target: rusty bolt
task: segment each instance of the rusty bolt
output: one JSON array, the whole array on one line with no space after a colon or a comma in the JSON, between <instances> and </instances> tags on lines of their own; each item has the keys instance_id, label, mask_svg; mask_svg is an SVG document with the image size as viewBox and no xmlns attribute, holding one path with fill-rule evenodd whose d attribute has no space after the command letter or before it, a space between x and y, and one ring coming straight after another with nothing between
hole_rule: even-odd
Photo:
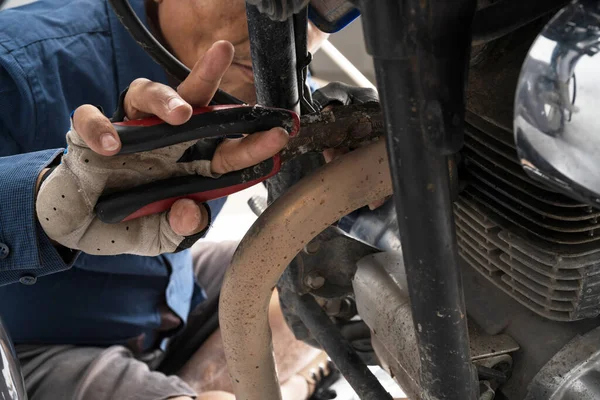
<instances>
[{"instance_id":1,"label":"rusty bolt","mask_svg":"<svg viewBox=\"0 0 600 400\"><path fill-rule=\"evenodd\" d=\"M308 273L304 279L304 282L306 286L310 288L315 290L320 288L324 286L325 282L325 279L318 271L314 270Z\"/></svg>"}]
</instances>

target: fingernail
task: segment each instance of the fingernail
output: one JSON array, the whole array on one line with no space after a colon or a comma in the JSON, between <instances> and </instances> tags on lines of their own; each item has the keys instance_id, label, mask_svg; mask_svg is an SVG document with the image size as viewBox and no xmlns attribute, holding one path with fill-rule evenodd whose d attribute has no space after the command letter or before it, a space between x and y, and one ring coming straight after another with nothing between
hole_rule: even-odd
<instances>
[{"instance_id":1,"label":"fingernail","mask_svg":"<svg viewBox=\"0 0 600 400\"><path fill-rule=\"evenodd\" d=\"M104 150L111 151L117 150L119 146L119 142L117 141L112 133L104 133L106 134L102 134L100 139L102 147Z\"/></svg>"},{"instance_id":2,"label":"fingernail","mask_svg":"<svg viewBox=\"0 0 600 400\"><path fill-rule=\"evenodd\" d=\"M177 108L183 105L185 105L185 103L181 98L175 97L171 99L170 99L167 104L169 111L172 111Z\"/></svg>"}]
</instances>

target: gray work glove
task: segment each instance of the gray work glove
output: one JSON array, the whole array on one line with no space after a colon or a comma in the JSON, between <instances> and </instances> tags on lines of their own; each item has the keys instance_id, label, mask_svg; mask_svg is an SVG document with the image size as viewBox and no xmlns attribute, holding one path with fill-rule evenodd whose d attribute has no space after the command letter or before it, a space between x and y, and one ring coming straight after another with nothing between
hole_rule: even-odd
<instances>
[{"instance_id":1,"label":"gray work glove","mask_svg":"<svg viewBox=\"0 0 600 400\"><path fill-rule=\"evenodd\" d=\"M115 224L102 223L95 215L94 209L99 196L108 191L116 191L171 177L194 174L212 177L253 166L274 156L287 144L289 134L282 128L275 128L239 139L225 139L218 145L211 159L176 163L193 141L147 152L117 156L121 146L120 139L110 120L95 106L85 105L78 108L73 115L71 129L67 135L68 148L59 165L43 178L36 198L36 210L39 222L49 238L62 246L94 255L132 254L150 256L181 250L189 247L205 233L210 221L208 208L189 199L178 199L169 211ZM131 84L127 93L122 96L120 118L138 119L154 115L173 126L187 122L192 114L192 105L199 107L207 105L219 86L223 75L232 63L234 48L229 42L219 41L214 44L198 62L184 82L176 89L145 79L138 79ZM205 145L215 147L209 140Z\"/></svg>"},{"instance_id":2,"label":"gray work glove","mask_svg":"<svg viewBox=\"0 0 600 400\"><path fill-rule=\"evenodd\" d=\"M91 150L72 125L67 135L67 148L61 162L43 182L38 193L38 200L36 204L38 217L43 229L50 238L71 249L80 249L89 254L106 255L126 253L151 256L175 251L179 248L185 237L174 232L168 221L168 211L116 224L107 224L100 221L94 213L94 207L102 193L119 191L163 179L179 176L195 174L210 177L219 177L211 172L211 160L203 160L180 163L177 162L186 150L196 142L188 142L146 152L106 157ZM212 147L215 143L206 143ZM204 235L204 230L197 235Z\"/></svg>"}]
</instances>

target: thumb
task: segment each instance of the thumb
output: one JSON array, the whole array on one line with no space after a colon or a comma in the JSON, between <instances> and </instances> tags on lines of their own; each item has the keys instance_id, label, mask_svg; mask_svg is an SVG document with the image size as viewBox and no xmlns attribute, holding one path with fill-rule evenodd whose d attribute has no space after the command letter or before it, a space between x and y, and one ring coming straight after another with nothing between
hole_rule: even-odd
<instances>
[{"instance_id":1,"label":"thumb","mask_svg":"<svg viewBox=\"0 0 600 400\"><path fill-rule=\"evenodd\" d=\"M176 234L183 236L191 236L199 233L205 230L209 222L209 215L206 206L197 203L190 199L181 199L174 203L171 208L168 217L171 228Z\"/></svg>"}]
</instances>

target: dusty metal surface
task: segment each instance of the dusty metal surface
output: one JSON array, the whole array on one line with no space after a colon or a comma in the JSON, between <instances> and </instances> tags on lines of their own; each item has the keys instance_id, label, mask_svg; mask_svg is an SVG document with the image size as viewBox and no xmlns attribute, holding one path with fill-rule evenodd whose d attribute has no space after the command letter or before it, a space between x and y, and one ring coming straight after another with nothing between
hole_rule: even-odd
<instances>
[{"instance_id":1,"label":"dusty metal surface","mask_svg":"<svg viewBox=\"0 0 600 400\"><path fill-rule=\"evenodd\" d=\"M529 387L529 392L525 400L590 400L600 398L600 327L584 335L576 337L559 352L542 368Z\"/></svg>"},{"instance_id":2,"label":"dusty metal surface","mask_svg":"<svg viewBox=\"0 0 600 400\"><path fill-rule=\"evenodd\" d=\"M271 293L288 262L312 239L331 224L351 211L391 194L391 185L385 143L381 141L349 153L320 169L291 188L266 210L252 227L240 244L225 277L220 298L220 322L226 357L237 400L281 399L272 352L272 343L267 314L267 309Z\"/></svg>"},{"instance_id":3,"label":"dusty metal surface","mask_svg":"<svg viewBox=\"0 0 600 400\"><path fill-rule=\"evenodd\" d=\"M471 355L471 360L481 360L518 351L519 346L511 336L503 334L495 335L487 335L477 330L470 326L469 331Z\"/></svg>"},{"instance_id":4,"label":"dusty metal surface","mask_svg":"<svg viewBox=\"0 0 600 400\"><path fill-rule=\"evenodd\" d=\"M301 116L301 128L298 134L290 140L286 147L282 150L281 155L283 161L291 159L308 152L320 152L326 149L343 147L352 149L357 148L376 140L384 134L383 115L379 103L367 103L358 105L336 106L320 113Z\"/></svg>"},{"instance_id":5,"label":"dusty metal surface","mask_svg":"<svg viewBox=\"0 0 600 400\"><path fill-rule=\"evenodd\" d=\"M402 253L398 251L390 251L366 256L358 262L358 268L353 281L357 308L362 318L372 331L374 348L381 361L391 371L407 394L417 399L422 390L419 384L421 363L418 350L407 287L406 275ZM520 349L518 345L509 335L488 335L478 330L472 325L469 330L471 360L483 360L514 352Z\"/></svg>"}]
</instances>

